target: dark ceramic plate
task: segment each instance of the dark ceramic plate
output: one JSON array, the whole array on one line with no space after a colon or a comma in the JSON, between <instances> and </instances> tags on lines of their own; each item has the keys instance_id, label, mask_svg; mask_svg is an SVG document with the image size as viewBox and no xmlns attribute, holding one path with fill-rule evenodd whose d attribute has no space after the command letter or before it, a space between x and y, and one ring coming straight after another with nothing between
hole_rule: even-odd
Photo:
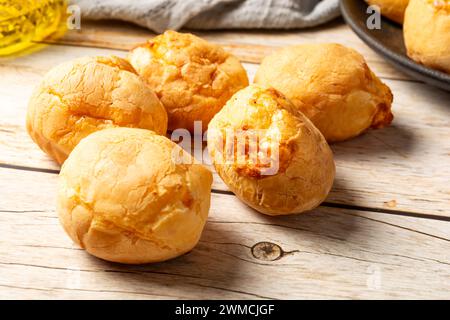
<instances>
[{"instance_id":1,"label":"dark ceramic plate","mask_svg":"<svg viewBox=\"0 0 450 320\"><path fill-rule=\"evenodd\" d=\"M342 13L344 18L348 24L359 37L371 48L383 56L397 68L414 78L445 90L450 91L450 75L427 67L417 63L407 57L403 37L402 26L382 17L381 25L381 29L375 29L371 30L367 28L366 21L369 16L366 12L367 8L367 4L362 0L341 0L340 3Z\"/></svg>"}]
</instances>

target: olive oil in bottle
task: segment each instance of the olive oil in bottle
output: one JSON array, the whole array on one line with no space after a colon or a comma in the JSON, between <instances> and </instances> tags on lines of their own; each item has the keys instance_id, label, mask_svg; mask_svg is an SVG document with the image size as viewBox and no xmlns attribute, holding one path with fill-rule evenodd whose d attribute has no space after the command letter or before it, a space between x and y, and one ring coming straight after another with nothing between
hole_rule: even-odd
<instances>
[{"instance_id":1,"label":"olive oil in bottle","mask_svg":"<svg viewBox=\"0 0 450 320\"><path fill-rule=\"evenodd\" d=\"M0 56L9 55L23 50L44 39L64 27L63 21L66 13L66 0L0 0Z\"/></svg>"}]
</instances>

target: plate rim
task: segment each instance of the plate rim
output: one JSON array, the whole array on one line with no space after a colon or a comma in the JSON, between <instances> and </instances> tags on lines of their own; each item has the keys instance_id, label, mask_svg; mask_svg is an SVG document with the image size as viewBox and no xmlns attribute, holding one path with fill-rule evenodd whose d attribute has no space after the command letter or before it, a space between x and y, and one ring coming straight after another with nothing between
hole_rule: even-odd
<instances>
[{"instance_id":1,"label":"plate rim","mask_svg":"<svg viewBox=\"0 0 450 320\"><path fill-rule=\"evenodd\" d=\"M401 65L401 69L407 73L410 71L413 75L414 78L418 78L420 73L420 80L427 82L434 79L433 84L443 89L450 90L450 75L438 70L430 68L416 62L407 56L391 50L391 49L375 39L368 33L363 32L352 17L350 17L349 11L347 5L350 1L348 0L341 0L340 3L341 12L345 21L361 40L378 53L386 58L396 66ZM364 0L355 0L359 2Z\"/></svg>"}]
</instances>

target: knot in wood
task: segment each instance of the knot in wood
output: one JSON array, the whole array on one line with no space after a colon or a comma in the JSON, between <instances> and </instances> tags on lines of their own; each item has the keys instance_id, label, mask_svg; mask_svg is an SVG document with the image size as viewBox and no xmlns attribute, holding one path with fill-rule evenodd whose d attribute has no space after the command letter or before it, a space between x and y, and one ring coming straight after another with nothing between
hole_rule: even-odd
<instances>
[{"instance_id":1,"label":"knot in wood","mask_svg":"<svg viewBox=\"0 0 450 320\"><path fill-rule=\"evenodd\" d=\"M252 255L257 259L265 261L274 261L279 259L283 256L284 252L280 246L274 243L268 242L260 242L256 244L251 248Z\"/></svg>"}]
</instances>

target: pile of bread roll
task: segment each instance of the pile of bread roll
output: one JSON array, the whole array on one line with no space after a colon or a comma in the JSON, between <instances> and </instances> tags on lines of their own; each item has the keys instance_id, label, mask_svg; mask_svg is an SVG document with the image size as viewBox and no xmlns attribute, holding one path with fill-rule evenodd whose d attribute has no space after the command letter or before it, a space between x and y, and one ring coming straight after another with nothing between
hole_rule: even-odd
<instances>
[{"instance_id":1,"label":"pile of bread roll","mask_svg":"<svg viewBox=\"0 0 450 320\"><path fill-rule=\"evenodd\" d=\"M391 106L393 97L389 88L376 77L360 54L339 44L314 44L293 46L279 50L264 59L251 86L239 60L218 46L193 35L168 31L130 51L127 60L113 56L80 58L55 67L45 75L31 97L27 117L27 130L36 144L62 166L59 178L57 209L62 226L71 238L90 253L105 260L134 264L163 261L187 253L197 244L208 216L210 205L212 178L210 170L166 136L167 132L181 128L193 132L195 121L202 121L203 129L208 129L207 141L210 157L218 174L238 198L259 212L270 215L294 214L314 209L325 199L333 184L335 168L332 152L327 142L337 142L352 138L371 128L379 128L389 125L392 120ZM234 156L223 162L223 155L231 150L223 146L234 139L228 139L227 132L260 133L257 149L244 147L239 162ZM267 162L254 161L261 153Z\"/></svg>"},{"instance_id":2,"label":"pile of bread roll","mask_svg":"<svg viewBox=\"0 0 450 320\"><path fill-rule=\"evenodd\" d=\"M403 24L403 31L405 44L408 56L417 62L443 72L450 73L450 0L365 0L371 5L377 5L380 9L382 15L400 24Z\"/></svg>"}]
</instances>

